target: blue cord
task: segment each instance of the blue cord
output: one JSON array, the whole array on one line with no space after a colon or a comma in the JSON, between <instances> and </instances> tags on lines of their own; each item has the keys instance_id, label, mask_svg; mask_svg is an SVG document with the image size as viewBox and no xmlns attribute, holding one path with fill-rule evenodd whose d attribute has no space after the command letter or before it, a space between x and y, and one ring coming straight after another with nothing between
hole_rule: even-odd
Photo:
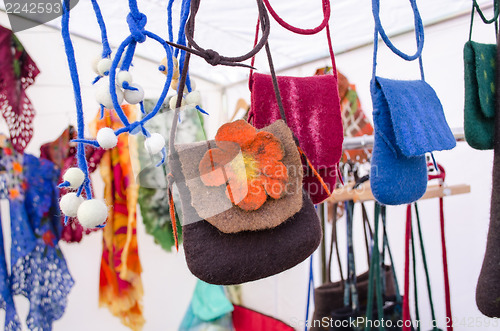
<instances>
[{"instance_id":1,"label":"blue cord","mask_svg":"<svg viewBox=\"0 0 500 331\"><path fill-rule=\"evenodd\" d=\"M422 20L415 0L409 0L413 10L414 14L417 49L414 55L409 55L401 51L391 42L384 29L381 23L379 12L380 12L380 0L372 0L372 11L375 23L374 43L373 64L373 68L372 77L375 78L376 70L378 47L378 40L379 34L384 42L392 52L407 61L412 61L419 58L419 63L422 80L424 80L422 58L421 60L424 41L424 29Z\"/></svg>"},{"instance_id":2,"label":"blue cord","mask_svg":"<svg viewBox=\"0 0 500 331\"><path fill-rule=\"evenodd\" d=\"M314 283L313 262L313 256L311 255L309 263L309 270L308 289L307 300L306 309L305 322L305 331L307 331L308 327L309 314L311 297L312 295L314 298L314 291L313 293L314 287Z\"/></svg>"},{"instance_id":3,"label":"blue cord","mask_svg":"<svg viewBox=\"0 0 500 331\"><path fill-rule=\"evenodd\" d=\"M78 139L84 139L84 118L80 84L73 45L70 37L69 28L70 6L70 0L64 0L63 3L62 28L61 30L65 48L74 93L77 116L77 133ZM85 155L85 147L82 142L77 144L77 163L79 168L83 171L85 179L80 189L85 188L86 194L88 199L92 199L92 192L90 187L89 174L87 162Z\"/></svg>"},{"instance_id":4,"label":"blue cord","mask_svg":"<svg viewBox=\"0 0 500 331\"><path fill-rule=\"evenodd\" d=\"M169 0L167 8L167 17L168 33L169 41L171 42L175 41L173 39L173 27L172 23L173 19L172 14L172 9L174 0ZM162 71L164 71L163 69Z\"/></svg>"},{"instance_id":5,"label":"blue cord","mask_svg":"<svg viewBox=\"0 0 500 331\"><path fill-rule=\"evenodd\" d=\"M106 28L101 11L98 5L97 0L91 0L93 7L97 20L99 26L101 31L101 37L103 49L102 54L102 58L106 58L110 56L111 52L111 49L108 40Z\"/></svg>"}]
</instances>

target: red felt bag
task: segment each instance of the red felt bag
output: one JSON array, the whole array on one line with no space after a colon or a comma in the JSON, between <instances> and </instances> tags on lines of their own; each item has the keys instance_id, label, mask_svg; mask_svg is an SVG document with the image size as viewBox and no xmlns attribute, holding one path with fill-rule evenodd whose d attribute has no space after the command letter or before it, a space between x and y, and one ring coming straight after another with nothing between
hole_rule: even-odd
<instances>
[{"instance_id":1,"label":"red felt bag","mask_svg":"<svg viewBox=\"0 0 500 331\"><path fill-rule=\"evenodd\" d=\"M314 204L324 201L335 188L338 171L338 163L342 154L343 130L337 79L337 72L331 42L328 23L330 13L329 0L323 0L323 9L325 18L322 24L315 29L303 30L292 27L279 18L267 1L264 1L272 16L284 27L296 33L303 34L312 34L326 29L333 70L333 75L305 77L296 77L282 76L278 77L278 84L282 99L288 125L296 136L302 149L317 173L305 164L304 183L304 188L310 195ZM281 118L278 104L273 87L271 75L259 74L255 73L250 75L251 107L249 114L249 121L258 129L269 125ZM319 173L328 191L318 177Z\"/></svg>"},{"instance_id":2,"label":"red felt bag","mask_svg":"<svg viewBox=\"0 0 500 331\"><path fill-rule=\"evenodd\" d=\"M232 313L233 322L233 326L235 331L255 331L262 330L285 331L294 331L294 328L279 320L272 317L238 305L233 305L234 309Z\"/></svg>"}]
</instances>

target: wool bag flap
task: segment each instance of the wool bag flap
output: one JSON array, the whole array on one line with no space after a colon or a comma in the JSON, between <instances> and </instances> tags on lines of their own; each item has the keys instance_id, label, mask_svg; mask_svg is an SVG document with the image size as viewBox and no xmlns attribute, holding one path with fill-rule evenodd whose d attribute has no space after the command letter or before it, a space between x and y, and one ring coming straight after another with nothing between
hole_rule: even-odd
<instances>
[{"instance_id":1,"label":"wool bag flap","mask_svg":"<svg viewBox=\"0 0 500 331\"><path fill-rule=\"evenodd\" d=\"M313 165L318 169L333 166L339 162L342 152L343 130L337 82L337 78L332 75L320 75L322 76L301 77L278 76L277 79L286 115L288 125L298 139L301 147ZM278 105L270 75L254 73L252 77L251 109L248 117L256 128L262 128L281 118Z\"/></svg>"},{"instance_id":2,"label":"wool bag flap","mask_svg":"<svg viewBox=\"0 0 500 331\"><path fill-rule=\"evenodd\" d=\"M374 107L374 117L379 112L388 112L380 115L390 117L393 128L394 137L383 137L396 154L398 150L406 157L412 157L422 155L428 152L451 149L455 147L456 141L446 121L441 103L432 87L423 80L395 80L376 77L371 85Z\"/></svg>"},{"instance_id":3,"label":"wool bag flap","mask_svg":"<svg viewBox=\"0 0 500 331\"><path fill-rule=\"evenodd\" d=\"M191 204L199 215L190 218L184 217L184 225L199 221L207 221L223 233L235 233L245 231L255 231L275 228L302 209L302 185L303 171L300 157L292 133L283 120L278 120L269 126L257 131L245 121L241 120L230 124L237 124L243 130L250 131L249 135L255 135L255 143L242 144L238 152L231 155L229 159L224 159L223 151L225 146L216 140L221 131L232 139L237 141L238 132L232 132L226 128L221 127L215 140L190 144L177 145L176 150L190 196ZM270 135L279 141L280 151L275 151L273 146L266 146L257 141L260 137L266 139ZM278 171L272 174L266 169L274 169L278 163L283 169L283 174ZM206 172L204 171L207 160L211 160L213 168ZM275 195L269 186L277 185L279 192ZM212 181L216 183L221 185L212 185ZM242 196L238 191L244 191ZM243 200L237 198L244 196Z\"/></svg>"},{"instance_id":4,"label":"wool bag flap","mask_svg":"<svg viewBox=\"0 0 500 331\"><path fill-rule=\"evenodd\" d=\"M494 44L483 44L472 41L468 41L464 47L464 58L465 66L471 69L466 68L466 70L472 70L474 71L477 83L477 89L476 93L480 103L482 113L487 118L493 119L495 115L495 89L496 45Z\"/></svg>"}]
</instances>

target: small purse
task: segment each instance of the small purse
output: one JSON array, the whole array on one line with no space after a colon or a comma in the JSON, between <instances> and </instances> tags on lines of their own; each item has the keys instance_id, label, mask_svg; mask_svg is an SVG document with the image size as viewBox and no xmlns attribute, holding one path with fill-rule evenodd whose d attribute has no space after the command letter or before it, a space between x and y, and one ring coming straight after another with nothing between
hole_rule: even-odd
<instances>
[{"instance_id":1,"label":"small purse","mask_svg":"<svg viewBox=\"0 0 500 331\"><path fill-rule=\"evenodd\" d=\"M370 85L373 105L373 114L375 130L374 146L370 177L372 192L377 201L386 205L396 205L408 203L418 200L426 191L427 183L427 171L425 153L435 151L453 149L457 143L446 121L441 103L432 87L424 81L421 54L424 40L423 25L415 0L410 0L414 12L416 36L418 48L416 53L411 56L403 53L394 46L385 33L380 21L379 12L379 0L372 0L375 25L373 77ZM379 33L385 43L395 54L408 61L419 59L422 79L408 81L387 79L376 76L376 63Z\"/></svg>"},{"instance_id":2,"label":"small purse","mask_svg":"<svg viewBox=\"0 0 500 331\"><path fill-rule=\"evenodd\" d=\"M488 44L478 43L471 40L472 34L473 20L475 9L479 13L484 23L489 24L493 23L497 24L499 12L498 1L494 1L495 11L494 17L490 20L486 20L476 1L474 0L472 9L469 39L464 46L464 71L465 95L464 118L464 128L465 138L468 144L473 148L481 150L492 149L494 144L495 93L495 83L496 51L497 46L494 44Z\"/></svg>"},{"instance_id":3,"label":"small purse","mask_svg":"<svg viewBox=\"0 0 500 331\"><path fill-rule=\"evenodd\" d=\"M303 174L300 154L293 135L286 123L286 118L260 130L241 120L223 125L219 130L214 141L174 146L176 130L180 112L180 98L175 111L169 144L169 163L172 174L169 178L169 196L172 197L171 186L175 182L180 193L182 209L184 250L188 267L195 276L208 283L222 285L233 285L268 277L293 267L311 255L319 245L322 235L320 222L309 196L304 192L301 185ZM262 28L266 32L268 20L262 1L258 1ZM182 90L185 82L190 57L187 53L180 85ZM170 199L171 215L173 215L173 200ZM275 79L272 63L269 57L272 75ZM266 51L270 54L269 47L265 42ZM193 36L185 34L190 41ZM279 89L275 95L279 99ZM198 8L192 8L195 14Z\"/></svg>"},{"instance_id":4,"label":"small purse","mask_svg":"<svg viewBox=\"0 0 500 331\"><path fill-rule=\"evenodd\" d=\"M342 154L343 132L337 78L337 72L330 37L328 23L330 13L329 0L323 0L324 19L322 24L313 30L305 30L294 28L284 22L272 9L268 1L264 1L271 14L283 27L300 34L310 34L319 32L326 28L333 69L333 75L302 77L279 76L277 80L282 98L282 105L284 109L288 125L298 140L299 144L315 170L305 164L304 187L315 204L324 201L335 188L337 181L338 163ZM268 75L255 73L250 75L251 107L249 113L249 121L257 128L262 128L281 118L278 101L274 96L272 77ZM315 172L319 173L328 190L327 191Z\"/></svg>"}]
</instances>

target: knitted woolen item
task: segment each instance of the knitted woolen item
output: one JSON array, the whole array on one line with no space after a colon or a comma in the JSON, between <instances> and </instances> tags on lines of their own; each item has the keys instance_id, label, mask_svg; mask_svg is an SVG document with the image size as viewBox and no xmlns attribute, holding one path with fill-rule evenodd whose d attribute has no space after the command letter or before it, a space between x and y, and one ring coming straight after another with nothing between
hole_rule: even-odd
<instances>
[{"instance_id":1,"label":"knitted woolen item","mask_svg":"<svg viewBox=\"0 0 500 331\"><path fill-rule=\"evenodd\" d=\"M204 184L201 179L198 165L208 149L215 148L216 144L212 141L190 144L181 144L176 146L183 173L191 198L191 202L199 217L194 219L183 217L183 225L193 223L204 219L224 233L231 233L260 230L276 227L297 213L302 207L302 167L300 157L291 132L283 120L278 120L271 125L259 131L265 131L270 133L280 140L284 147L285 155L282 161L287 168L289 181L286 187L286 195L279 199L268 199L261 207L254 211L248 212L233 204L226 196L226 185L211 187ZM236 157L233 162L239 162Z\"/></svg>"},{"instance_id":2,"label":"knitted woolen item","mask_svg":"<svg viewBox=\"0 0 500 331\"><path fill-rule=\"evenodd\" d=\"M484 44L468 41L464 47L464 67L465 89L464 126L465 138L469 145L475 149L484 150L493 148L494 140L495 94L495 67L496 45L492 44Z\"/></svg>"},{"instance_id":3,"label":"knitted woolen item","mask_svg":"<svg viewBox=\"0 0 500 331\"><path fill-rule=\"evenodd\" d=\"M421 80L409 81L393 80L375 77L371 84L371 90L374 112L375 138L370 178L372 191L376 200L383 204L394 205L409 203L417 200L425 193L427 185L427 173L425 153L437 150L444 150L453 148L456 144L454 137L446 122L441 104L435 92L426 82Z\"/></svg>"},{"instance_id":4,"label":"knitted woolen item","mask_svg":"<svg viewBox=\"0 0 500 331\"><path fill-rule=\"evenodd\" d=\"M297 138L301 147L314 167L320 174L331 192L335 187L337 176L337 170L336 166L340 159L342 153L343 131L337 83L335 75L324 75L309 77L292 77L282 76L278 77L278 83L287 119L287 123ZM262 128L281 118L277 101L273 87L271 76L262 74L254 73L252 79L252 85L251 108L249 114L249 120L257 128ZM313 203L319 203L329 196L312 172L304 174L304 188L310 195Z\"/></svg>"},{"instance_id":5,"label":"knitted woolen item","mask_svg":"<svg viewBox=\"0 0 500 331\"><path fill-rule=\"evenodd\" d=\"M480 311L485 315L491 317L500 317L500 220L500 117L496 115L495 126L494 155L491 206L490 222L487 240L486 250L476 289L476 303ZM496 80L496 96L500 95L500 76L497 69ZM496 99L496 109L497 115L500 108L500 101L498 97ZM500 61L500 46L497 50L497 61Z\"/></svg>"},{"instance_id":6,"label":"knitted woolen item","mask_svg":"<svg viewBox=\"0 0 500 331\"><path fill-rule=\"evenodd\" d=\"M183 229L184 248L188 267L195 276L204 281L213 284L227 285L238 284L263 278L279 273L293 267L304 260L313 253L320 243L322 235L321 225L313 205L308 195L304 192L302 196L303 202L301 210L282 224L272 229L257 231L247 231L231 234L223 233L209 223L203 220L185 225ZM178 158L171 156L169 162L173 176L177 179L176 183L181 196L183 219L200 219L191 203L191 195L185 181Z\"/></svg>"}]
</instances>

